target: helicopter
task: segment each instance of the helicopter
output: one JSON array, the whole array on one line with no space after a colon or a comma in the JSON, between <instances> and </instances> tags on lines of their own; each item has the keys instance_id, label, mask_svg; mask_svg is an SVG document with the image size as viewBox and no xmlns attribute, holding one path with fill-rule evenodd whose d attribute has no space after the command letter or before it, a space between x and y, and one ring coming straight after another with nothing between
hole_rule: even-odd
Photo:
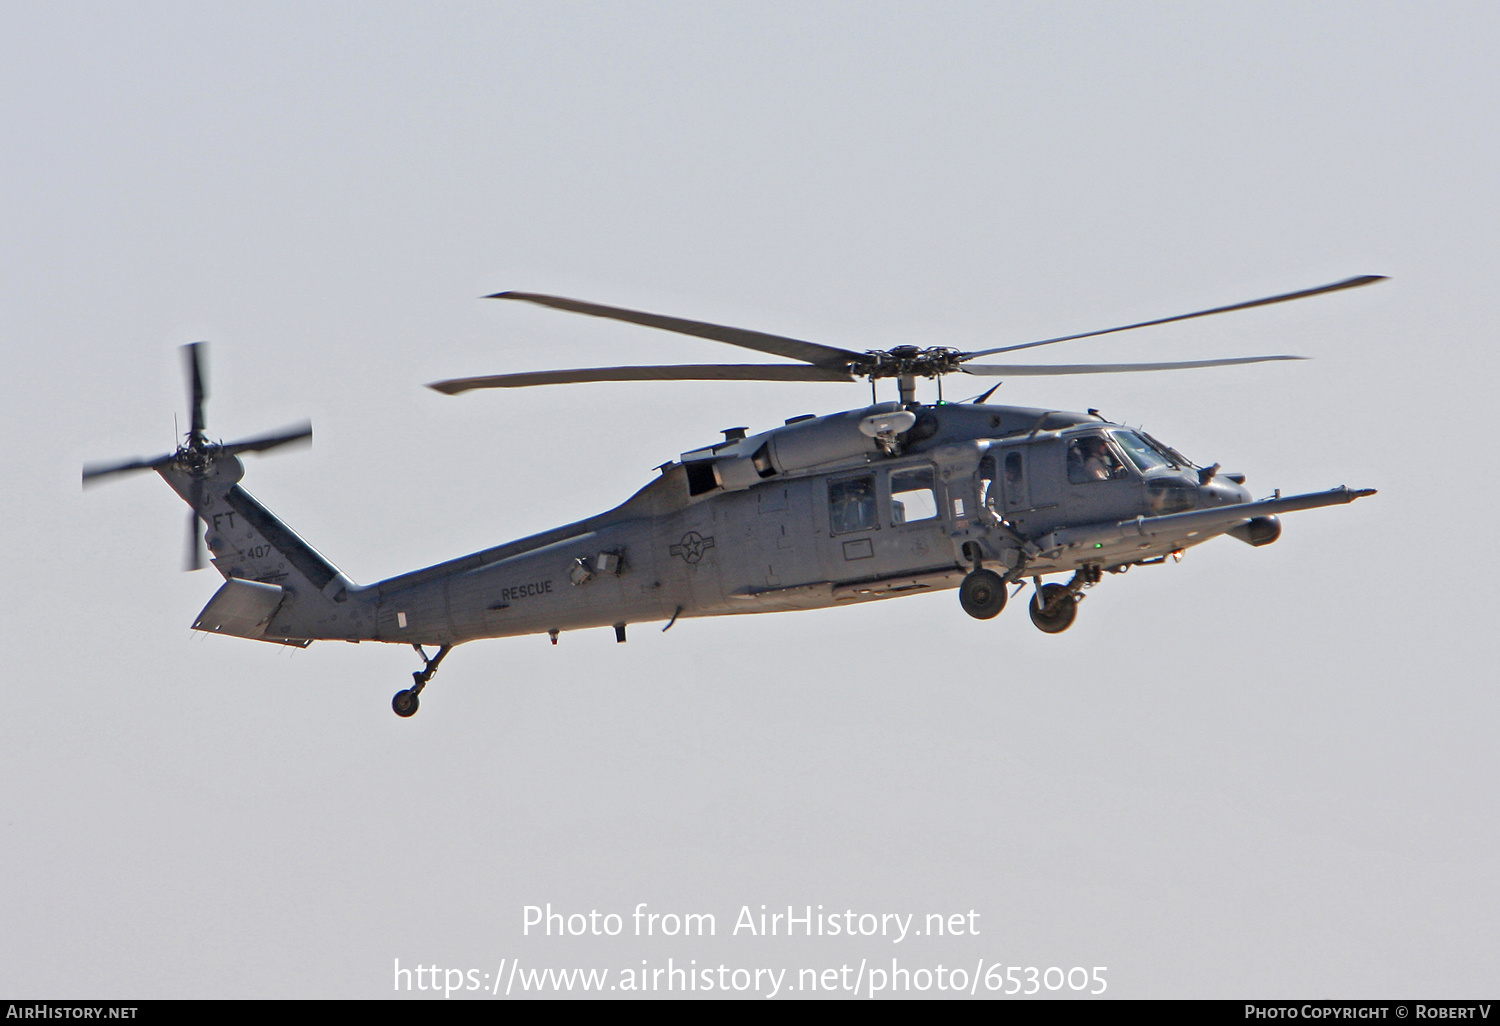
<instances>
[{"instance_id":1,"label":"helicopter","mask_svg":"<svg viewBox=\"0 0 1500 1026\"><path fill-rule=\"evenodd\" d=\"M666 330L788 358L795 363L632 366L511 373L433 382L439 393L597 381L727 380L871 382L871 405L834 414L797 416L770 430L724 429L722 440L684 452L657 467L658 476L616 508L582 520L364 586L356 584L241 487L243 454L311 441L310 422L230 443L210 440L205 425L204 342L182 346L192 418L182 443L170 454L84 467L83 483L143 469L157 472L190 506L187 569L200 569L204 543L224 582L191 625L196 630L302 648L319 639L410 644L423 664L391 701L397 716L415 715L422 692L454 646L477 639L547 634L554 646L562 632L609 626L622 643L629 624L708 616L816 609L953 589L968 616L991 620L1030 583L1029 618L1043 633L1060 634L1073 625L1086 591L1111 575L1180 558L1186 549L1225 534L1258 548L1279 539L1283 513L1351 502L1375 491L1347 488L1254 500L1242 475L1195 463L1142 430L1110 422L1100 414L989 404L997 385L966 403L941 400L942 377L955 374L994 377L1176 370L1302 359L1283 355L1153 363L1049 365L974 363L977 358L1332 293L1385 280L1368 274L1319 287L1112 328L977 351L909 346L859 352L777 335L534 293L504 292L489 296ZM932 404L916 399L917 378L936 379L940 397ZM897 384L897 400L878 402L877 382L891 377Z\"/></svg>"}]
</instances>

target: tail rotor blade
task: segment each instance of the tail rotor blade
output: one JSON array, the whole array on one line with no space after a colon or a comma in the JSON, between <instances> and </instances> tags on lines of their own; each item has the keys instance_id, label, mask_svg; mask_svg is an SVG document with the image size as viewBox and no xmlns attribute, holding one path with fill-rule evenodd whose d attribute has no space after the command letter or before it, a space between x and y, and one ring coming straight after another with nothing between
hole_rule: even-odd
<instances>
[{"instance_id":1,"label":"tail rotor blade","mask_svg":"<svg viewBox=\"0 0 1500 1026\"><path fill-rule=\"evenodd\" d=\"M195 512L190 512L187 521L188 534L184 565L184 572L196 571L203 568L203 544L201 523L198 516Z\"/></svg>"},{"instance_id":2,"label":"tail rotor blade","mask_svg":"<svg viewBox=\"0 0 1500 1026\"><path fill-rule=\"evenodd\" d=\"M188 516L188 545L184 567L185 571L191 572L201 569L203 565L202 554L202 530L200 526L199 511L202 507L203 485L202 478L195 474L192 478L191 493L191 509Z\"/></svg>"},{"instance_id":3,"label":"tail rotor blade","mask_svg":"<svg viewBox=\"0 0 1500 1026\"><path fill-rule=\"evenodd\" d=\"M104 477L141 470L154 470L170 461L174 454L166 454L158 457L147 459L137 459L116 463L91 463L84 466L82 473L82 480L85 485L91 484Z\"/></svg>"},{"instance_id":4,"label":"tail rotor blade","mask_svg":"<svg viewBox=\"0 0 1500 1026\"><path fill-rule=\"evenodd\" d=\"M223 445L219 451L232 455L252 451L264 451L284 445L312 439L312 428L309 421L304 422L270 434L262 435Z\"/></svg>"},{"instance_id":5,"label":"tail rotor blade","mask_svg":"<svg viewBox=\"0 0 1500 1026\"><path fill-rule=\"evenodd\" d=\"M202 441L205 428L203 405L207 397L206 378L204 370L206 342L196 342L180 347L183 350L191 404L191 419L190 430L192 439Z\"/></svg>"}]
</instances>

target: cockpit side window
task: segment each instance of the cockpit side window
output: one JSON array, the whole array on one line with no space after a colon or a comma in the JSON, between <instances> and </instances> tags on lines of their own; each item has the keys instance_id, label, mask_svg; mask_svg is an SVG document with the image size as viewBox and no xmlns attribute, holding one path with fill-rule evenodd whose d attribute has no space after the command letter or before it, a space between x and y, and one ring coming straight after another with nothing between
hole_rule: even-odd
<instances>
[{"instance_id":1,"label":"cockpit side window","mask_svg":"<svg viewBox=\"0 0 1500 1026\"><path fill-rule=\"evenodd\" d=\"M1129 471L1103 435L1090 435L1070 440L1067 452L1068 481L1076 484L1125 479L1129 477Z\"/></svg>"}]
</instances>

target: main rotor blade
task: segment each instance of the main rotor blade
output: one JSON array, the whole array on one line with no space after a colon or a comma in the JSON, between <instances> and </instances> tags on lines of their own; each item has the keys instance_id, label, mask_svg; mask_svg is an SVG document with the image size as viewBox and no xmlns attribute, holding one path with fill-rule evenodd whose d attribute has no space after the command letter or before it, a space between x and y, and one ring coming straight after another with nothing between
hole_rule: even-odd
<instances>
[{"instance_id":1,"label":"main rotor blade","mask_svg":"<svg viewBox=\"0 0 1500 1026\"><path fill-rule=\"evenodd\" d=\"M977 376L1043 376L1077 374L1161 371L1237 365L1273 361L1302 360L1306 357L1282 355L1244 358L1152 363L1055 365L978 365L962 364L959 369L965 373Z\"/></svg>"},{"instance_id":2,"label":"main rotor blade","mask_svg":"<svg viewBox=\"0 0 1500 1026\"><path fill-rule=\"evenodd\" d=\"M1163 318L1095 331L1014 345L983 350L966 354L962 359L967 360L978 357L1022 350L1044 345L1119 332L1233 311L1274 304L1367 285L1387 279L1381 275L1364 275L1319 287L1186 314Z\"/></svg>"},{"instance_id":3,"label":"main rotor blade","mask_svg":"<svg viewBox=\"0 0 1500 1026\"><path fill-rule=\"evenodd\" d=\"M207 397L206 378L203 369L205 358L203 349L207 344L203 342L196 342L182 346L186 367L191 406L191 419L190 430L193 438L201 440L205 427L203 404Z\"/></svg>"},{"instance_id":4,"label":"main rotor blade","mask_svg":"<svg viewBox=\"0 0 1500 1026\"><path fill-rule=\"evenodd\" d=\"M148 459L138 459L117 463L91 463L84 466L81 477L85 485L107 476L141 470L153 470L167 463L174 457L175 453Z\"/></svg>"},{"instance_id":5,"label":"main rotor blade","mask_svg":"<svg viewBox=\"0 0 1500 1026\"><path fill-rule=\"evenodd\" d=\"M613 381L676 380L849 381L855 379L842 369L792 364L782 365L754 365L709 364L697 365L635 366L526 372L446 380L428 384L430 388L451 395L474 389L520 387L566 383Z\"/></svg>"},{"instance_id":6,"label":"main rotor blade","mask_svg":"<svg viewBox=\"0 0 1500 1026\"><path fill-rule=\"evenodd\" d=\"M310 422L306 421L273 434L259 436L223 445L219 451L232 455L249 451L264 451L283 445L311 438L312 430Z\"/></svg>"},{"instance_id":7,"label":"main rotor blade","mask_svg":"<svg viewBox=\"0 0 1500 1026\"><path fill-rule=\"evenodd\" d=\"M553 296L511 291L494 294L485 298L519 300L583 314L622 321L727 343L820 366L844 366L852 362L865 362L866 356L847 350L761 332L613 307Z\"/></svg>"}]
</instances>

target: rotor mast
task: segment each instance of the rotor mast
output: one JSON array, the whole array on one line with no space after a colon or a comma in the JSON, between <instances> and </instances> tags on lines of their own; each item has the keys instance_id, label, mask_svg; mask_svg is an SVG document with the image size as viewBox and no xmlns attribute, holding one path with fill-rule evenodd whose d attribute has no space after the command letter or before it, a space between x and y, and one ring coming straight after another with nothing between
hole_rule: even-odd
<instances>
[{"instance_id":1,"label":"rotor mast","mask_svg":"<svg viewBox=\"0 0 1500 1026\"><path fill-rule=\"evenodd\" d=\"M914 374L904 374L897 377L900 404L904 407L915 402L915 395L916 379Z\"/></svg>"}]
</instances>

